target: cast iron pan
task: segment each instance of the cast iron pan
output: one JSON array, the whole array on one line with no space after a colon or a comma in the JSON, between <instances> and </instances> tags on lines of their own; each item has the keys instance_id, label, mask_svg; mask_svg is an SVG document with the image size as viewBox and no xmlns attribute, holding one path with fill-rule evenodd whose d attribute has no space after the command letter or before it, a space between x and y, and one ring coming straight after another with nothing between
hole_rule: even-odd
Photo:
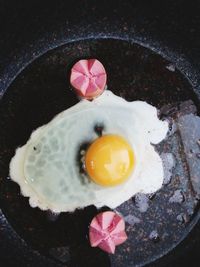
<instances>
[{"instance_id":1,"label":"cast iron pan","mask_svg":"<svg viewBox=\"0 0 200 267\"><path fill-rule=\"evenodd\" d=\"M12 1L1 1L1 17L5 24L2 33L0 58L1 62L0 113L0 248L1 266L75 266L79 267L94 266L179 266L189 262L191 266L199 266L197 251L199 243L199 191L200 124L194 115L199 115L200 108L198 83L199 79L198 50L199 39L195 35L200 29L198 11L199 6L189 6L182 1L168 1L163 8L158 1L152 1L151 5L141 1L125 1L112 3L108 1L66 1L49 3L45 1L41 4L36 1L22 2L16 6ZM25 143L34 129L50 121L56 114L79 102L69 85L69 73L71 67L79 58L97 58L104 63L108 76L108 87L116 94L130 101L140 99L156 106L160 111L160 117L170 121L170 136L156 148L164 156L171 154L174 163L166 166L167 176L164 187L154 195L137 195L116 209L126 218L128 241L118 248L115 255L111 256L99 250L90 247L88 241L88 224L99 211L93 206L71 213L64 213L58 216L49 212L45 212L29 207L28 200L21 195L18 185L11 181L8 174L9 163L17 147ZM184 121L178 129L174 130L182 118L187 118L188 113L192 119ZM189 254L192 249L194 251L191 257L180 259L183 254ZM109 210L106 206L101 210ZM193 15L194 21L189 19ZM182 137L184 132L186 140Z\"/></svg>"}]
</instances>

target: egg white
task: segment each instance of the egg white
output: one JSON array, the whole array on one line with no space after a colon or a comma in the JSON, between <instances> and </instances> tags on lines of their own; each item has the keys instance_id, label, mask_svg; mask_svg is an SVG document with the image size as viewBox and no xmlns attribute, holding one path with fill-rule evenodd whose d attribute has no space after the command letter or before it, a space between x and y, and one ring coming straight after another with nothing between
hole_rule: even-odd
<instances>
[{"instance_id":1,"label":"egg white","mask_svg":"<svg viewBox=\"0 0 200 267\"><path fill-rule=\"evenodd\" d=\"M74 106L57 115L52 121L34 131L26 144L22 147L17 149L15 155L11 161L10 166L10 173L11 179L19 184L23 195L29 197L29 202L32 207L38 207L43 210L49 209L55 212L73 211L78 208L83 208L90 205L94 205L98 208L105 206L115 208L139 192L148 193L152 193L158 190L162 185L164 176L163 171L162 160L152 145L158 143L164 139L168 130L168 123L158 119L156 108L144 102L140 101L128 102L107 90L99 97L92 101L83 100ZM105 126L103 134L115 134L123 136L130 144L134 150L136 161L135 167L132 174L126 182L120 185L111 187L104 187L96 184L89 179L84 175L80 174L79 167L77 163L77 154L82 143L91 142L98 137L94 130L94 125L101 123Z\"/></svg>"}]
</instances>

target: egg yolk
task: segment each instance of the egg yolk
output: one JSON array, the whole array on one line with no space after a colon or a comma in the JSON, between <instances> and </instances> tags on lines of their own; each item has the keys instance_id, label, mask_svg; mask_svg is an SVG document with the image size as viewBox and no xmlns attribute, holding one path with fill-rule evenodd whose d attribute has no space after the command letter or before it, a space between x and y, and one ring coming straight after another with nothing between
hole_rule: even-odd
<instances>
[{"instance_id":1,"label":"egg yolk","mask_svg":"<svg viewBox=\"0 0 200 267\"><path fill-rule=\"evenodd\" d=\"M85 163L86 171L90 178L96 183L103 186L112 186L120 184L124 182L130 175L133 170L135 163L134 155L133 150L129 143L122 137L117 135L104 135L93 142L88 149L85 156Z\"/></svg>"}]
</instances>

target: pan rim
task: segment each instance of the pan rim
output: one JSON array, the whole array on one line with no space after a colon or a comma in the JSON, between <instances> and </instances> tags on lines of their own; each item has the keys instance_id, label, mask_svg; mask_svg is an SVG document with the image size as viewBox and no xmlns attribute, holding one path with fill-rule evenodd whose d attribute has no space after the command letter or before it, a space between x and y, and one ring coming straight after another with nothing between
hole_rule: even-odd
<instances>
[{"instance_id":1,"label":"pan rim","mask_svg":"<svg viewBox=\"0 0 200 267\"><path fill-rule=\"evenodd\" d=\"M48 52L62 46L65 46L66 44L73 43L78 41L89 40L109 39L113 39L125 41L137 44L148 49L149 49L155 53L160 55L164 58L168 60L174 62L170 59L179 55L173 52L172 51L172 56L167 55L160 51L160 49L158 50L150 45L138 40L132 38L120 37L115 35L105 36L98 36L98 34L95 38L93 37L79 38L71 39L71 41L64 42L64 43L53 46L51 49L48 49L39 54L31 60L26 62L20 69L19 71L14 74L12 78L7 85L6 88L0 98L0 101L7 89L10 85L15 79L24 69L38 58L42 56ZM159 257L155 257L150 258L152 259L151 263L156 262L154 261L160 260L165 256L167 255L183 242L191 232L196 224L197 224L200 218L200 210L198 207L198 211L196 211L195 215L190 222L190 225L188 226L188 230L186 234L182 235L182 237L176 245L172 246L171 246L170 250L167 251L160 256ZM195 85L193 84L193 80L184 73L182 68L181 67L181 63L180 66L176 65L177 68L180 72L188 81L192 86L194 88L194 92L196 93L195 89ZM148 263L145 263L141 264L135 266L138 267L144 266ZM20 239L22 239L21 238L17 233L13 227L11 226L14 231ZM196 95L200 100L200 96L199 97L198 94L200 95L200 92ZM189 62L189 68L193 68L190 64ZM31 248L31 250L33 250L34 251L35 250ZM7 220L6 216L4 215L6 219ZM39 253L41 256L43 255Z\"/></svg>"}]
</instances>

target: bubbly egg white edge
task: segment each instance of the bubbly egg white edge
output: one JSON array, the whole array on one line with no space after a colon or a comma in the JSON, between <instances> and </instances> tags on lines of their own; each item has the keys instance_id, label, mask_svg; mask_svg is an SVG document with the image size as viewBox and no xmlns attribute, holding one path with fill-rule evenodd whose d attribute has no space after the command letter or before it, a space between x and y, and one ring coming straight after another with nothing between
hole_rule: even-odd
<instances>
[{"instance_id":1,"label":"bubbly egg white edge","mask_svg":"<svg viewBox=\"0 0 200 267\"><path fill-rule=\"evenodd\" d=\"M44 202L41 202L37 194L30 185L27 181L25 176L24 173L24 163L26 155L27 146L31 144L31 140L38 139L45 127L46 126L41 126L32 133L30 138L28 142L23 146L19 148L16 149L16 152L10 163L10 168L9 166L10 172L10 176L12 180L19 184L21 192L21 194L25 197L29 197L29 203L31 207L38 207L43 210L47 210L48 209L48 205L44 205L45 200L44 198Z\"/></svg>"}]
</instances>

